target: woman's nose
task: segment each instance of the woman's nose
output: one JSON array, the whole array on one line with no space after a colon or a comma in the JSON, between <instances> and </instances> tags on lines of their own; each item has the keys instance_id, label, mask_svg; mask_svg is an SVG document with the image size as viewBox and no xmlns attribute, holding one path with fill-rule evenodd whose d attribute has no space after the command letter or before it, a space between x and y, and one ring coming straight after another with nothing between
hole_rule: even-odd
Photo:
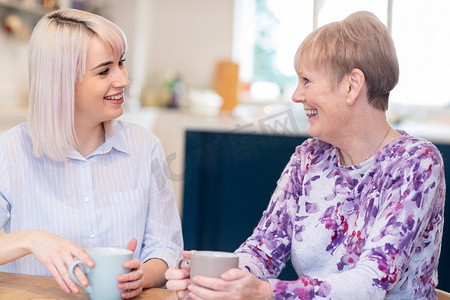
<instances>
[{"instance_id":1,"label":"woman's nose","mask_svg":"<svg viewBox=\"0 0 450 300\"><path fill-rule=\"evenodd\" d=\"M114 82L117 87L125 88L129 86L130 85L130 81L128 80L127 71L124 67L123 69L119 69L119 71L117 77Z\"/></svg>"},{"instance_id":2,"label":"woman's nose","mask_svg":"<svg viewBox=\"0 0 450 300\"><path fill-rule=\"evenodd\" d=\"M298 103L303 103L305 100L304 94L299 85L298 85L293 93L292 97L291 97L293 102Z\"/></svg>"}]
</instances>

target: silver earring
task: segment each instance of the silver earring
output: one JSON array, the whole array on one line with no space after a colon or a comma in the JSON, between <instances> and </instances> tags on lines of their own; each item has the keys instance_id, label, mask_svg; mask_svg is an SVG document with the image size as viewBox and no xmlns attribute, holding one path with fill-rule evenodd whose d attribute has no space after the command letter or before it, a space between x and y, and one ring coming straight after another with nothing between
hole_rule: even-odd
<instances>
[{"instance_id":1,"label":"silver earring","mask_svg":"<svg viewBox=\"0 0 450 300\"><path fill-rule=\"evenodd\" d=\"M351 102L350 99L346 99L348 100L346 101L349 106Z\"/></svg>"}]
</instances>

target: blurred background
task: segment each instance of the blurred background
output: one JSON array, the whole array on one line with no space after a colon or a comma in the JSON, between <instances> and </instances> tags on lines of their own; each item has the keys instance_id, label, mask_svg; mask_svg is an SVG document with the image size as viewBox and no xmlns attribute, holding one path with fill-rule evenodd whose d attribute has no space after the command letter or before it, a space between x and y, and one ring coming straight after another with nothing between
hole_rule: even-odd
<instances>
[{"instance_id":1,"label":"blurred background","mask_svg":"<svg viewBox=\"0 0 450 300\"><path fill-rule=\"evenodd\" d=\"M288 102L296 83L293 58L298 45L313 29L329 22L339 20L356 10L369 10L376 14L391 30L397 49L400 62L401 74L400 81L391 98L392 106L401 114L402 110L397 108L403 104L415 105L426 108L449 106L450 94L446 87L449 80L450 54L450 2L443 0L380 0L376 1L362 0L163 0L0 0L1 43L0 105L27 105L27 40L37 20L46 12L59 7L71 7L88 10L105 16L120 26L127 35L129 46L126 62L132 84L129 94L140 103L129 103L130 106L182 106L189 89L217 89L216 74L220 61L237 63L238 77L233 79L235 70L227 64L222 65L221 70L228 78L237 80L238 102L275 102ZM170 93L176 90L180 95L179 102L170 104ZM226 108L233 109L237 103L233 103Z\"/></svg>"}]
</instances>

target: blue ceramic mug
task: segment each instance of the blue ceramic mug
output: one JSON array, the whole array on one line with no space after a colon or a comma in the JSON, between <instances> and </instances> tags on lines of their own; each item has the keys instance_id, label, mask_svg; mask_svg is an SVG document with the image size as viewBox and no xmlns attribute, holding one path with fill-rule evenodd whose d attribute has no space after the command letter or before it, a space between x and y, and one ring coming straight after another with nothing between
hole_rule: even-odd
<instances>
[{"instance_id":1,"label":"blue ceramic mug","mask_svg":"<svg viewBox=\"0 0 450 300\"><path fill-rule=\"evenodd\" d=\"M133 255L132 251L126 249L103 247L94 247L86 249L87 253L95 263L94 267L90 268L77 259L74 260L68 268L70 278L87 292L91 300L120 300L122 299L121 295L123 291L118 288L118 276L125 273L130 272L130 270L122 267L123 263L132 259ZM86 275L90 284L84 288L74 274L74 267L79 266Z\"/></svg>"}]
</instances>

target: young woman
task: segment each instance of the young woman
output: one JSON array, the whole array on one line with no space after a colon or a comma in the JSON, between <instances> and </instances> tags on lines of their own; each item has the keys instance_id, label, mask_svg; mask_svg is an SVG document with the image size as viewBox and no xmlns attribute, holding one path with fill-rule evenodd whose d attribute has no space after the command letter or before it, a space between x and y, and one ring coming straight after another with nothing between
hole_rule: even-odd
<instances>
[{"instance_id":1,"label":"young woman","mask_svg":"<svg viewBox=\"0 0 450 300\"><path fill-rule=\"evenodd\" d=\"M123 298L136 297L144 288L160 286L165 283L164 273L168 267L176 264L183 246L180 221L170 180L166 178L164 153L159 141L152 133L141 127L116 120L123 112L124 91L129 85L125 65L126 37L116 25L100 16L79 10L68 9L48 13L37 24L32 34L29 51L29 69L30 93L28 122L0 134L0 227L7 233L0 236L0 271L53 276L64 291L76 293L80 290L68 277L67 266L77 257L90 266L94 264L83 249L94 246L125 247L134 251L134 259L124 264L131 271L118 279L119 288L124 290ZM77 276L84 285L88 284L86 277L78 271Z\"/></svg>"}]
</instances>

